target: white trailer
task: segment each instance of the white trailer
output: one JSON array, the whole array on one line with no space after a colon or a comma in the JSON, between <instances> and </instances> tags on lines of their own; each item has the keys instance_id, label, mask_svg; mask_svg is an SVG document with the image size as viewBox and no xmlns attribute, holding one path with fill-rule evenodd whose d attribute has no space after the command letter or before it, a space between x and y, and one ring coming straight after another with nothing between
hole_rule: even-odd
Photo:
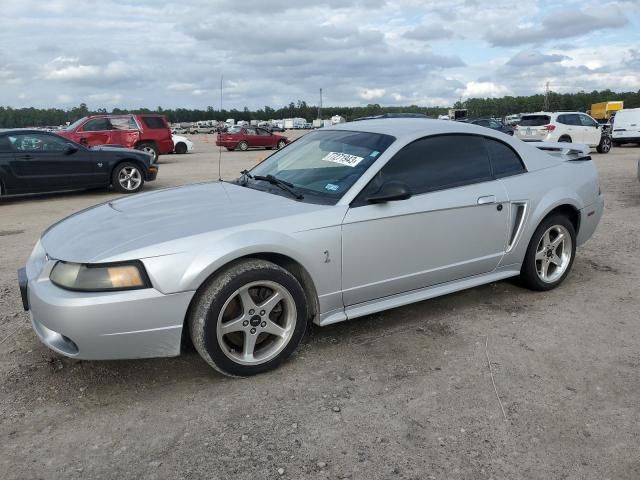
<instances>
[{"instance_id":1,"label":"white trailer","mask_svg":"<svg viewBox=\"0 0 640 480\"><path fill-rule=\"evenodd\" d=\"M332 125L334 125L347 122L346 121L345 118L338 115L333 115L330 120Z\"/></svg>"},{"instance_id":2,"label":"white trailer","mask_svg":"<svg viewBox=\"0 0 640 480\"><path fill-rule=\"evenodd\" d=\"M312 124L312 128L316 129L318 128L322 128L324 125L324 121L321 119L314 119Z\"/></svg>"}]
</instances>

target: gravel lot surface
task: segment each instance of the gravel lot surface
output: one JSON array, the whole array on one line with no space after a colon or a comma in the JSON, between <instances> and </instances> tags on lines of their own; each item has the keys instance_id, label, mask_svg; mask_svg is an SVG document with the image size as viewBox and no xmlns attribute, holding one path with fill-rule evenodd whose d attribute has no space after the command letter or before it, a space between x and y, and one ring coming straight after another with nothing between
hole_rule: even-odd
<instances>
[{"instance_id":1,"label":"gravel lot surface","mask_svg":"<svg viewBox=\"0 0 640 480\"><path fill-rule=\"evenodd\" d=\"M277 371L240 381L221 377L193 352L171 359L99 362L73 361L51 352L38 341L21 306L15 270L24 264L37 238L48 225L82 208L118 196L108 190L0 200L0 479L110 479L121 478L168 479L340 478L363 479L640 479L640 185L635 176L640 147L615 148L609 155L594 155L608 205L595 237L579 250L572 272L563 286L549 293L534 293L504 281L329 327L313 328L291 360ZM161 157L158 181L146 185L147 190L217 178L217 153L213 136L194 136L196 153ZM223 152L222 173L228 180L266 156L267 151ZM506 412L505 421L492 384L484 348L487 340L495 383Z\"/></svg>"}]
</instances>

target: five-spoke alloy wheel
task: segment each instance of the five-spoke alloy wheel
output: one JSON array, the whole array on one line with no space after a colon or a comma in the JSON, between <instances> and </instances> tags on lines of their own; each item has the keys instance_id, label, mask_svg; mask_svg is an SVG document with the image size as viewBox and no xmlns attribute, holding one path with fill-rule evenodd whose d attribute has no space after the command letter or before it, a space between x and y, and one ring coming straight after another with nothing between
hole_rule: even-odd
<instances>
[{"instance_id":1,"label":"five-spoke alloy wheel","mask_svg":"<svg viewBox=\"0 0 640 480\"><path fill-rule=\"evenodd\" d=\"M538 227L532 237L524 261L521 272L521 278L526 287L536 290L550 290L559 285L566 277L572 266L575 254L576 243L574 226L565 215L557 214L546 218Z\"/></svg>"},{"instance_id":2,"label":"five-spoke alloy wheel","mask_svg":"<svg viewBox=\"0 0 640 480\"><path fill-rule=\"evenodd\" d=\"M204 360L223 374L235 376L248 376L274 369L293 352L304 335L310 315L305 292L297 279L290 272L271 262L255 259L248 259L236 263L215 275L201 288L194 299L189 318L189 331L194 345Z\"/></svg>"},{"instance_id":3,"label":"five-spoke alloy wheel","mask_svg":"<svg viewBox=\"0 0 640 480\"><path fill-rule=\"evenodd\" d=\"M141 190L144 183L144 176L138 165L130 162L123 162L114 169L112 176L112 185L114 189L122 193L135 193Z\"/></svg>"}]
</instances>

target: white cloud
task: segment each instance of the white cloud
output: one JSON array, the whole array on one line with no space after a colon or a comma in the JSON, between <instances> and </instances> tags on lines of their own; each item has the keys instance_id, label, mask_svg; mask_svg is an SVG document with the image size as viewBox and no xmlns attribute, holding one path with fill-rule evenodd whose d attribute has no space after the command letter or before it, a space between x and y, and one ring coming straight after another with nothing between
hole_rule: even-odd
<instances>
[{"instance_id":1,"label":"white cloud","mask_svg":"<svg viewBox=\"0 0 640 480\"><path fill-rule=\"evenodd\" d=\"M383 88L374 88L372 89L363 89L359 91L358 96L363 99L368 100L378 99L383 97L387 91Z\"/></svg>"},{"instance_id":2,"label":"white cloud","mask_svg":"<svg viewBox=\"0 0 640 480\"><path fill-rule=\"evenodd\" d=\"M490 97L500 97L511 93L509 89L506 86L497 84L492 82L480 82L472 81L467 83L462 95L464 98L483 97L481 98Z\"/></svg>"}]
</instances>

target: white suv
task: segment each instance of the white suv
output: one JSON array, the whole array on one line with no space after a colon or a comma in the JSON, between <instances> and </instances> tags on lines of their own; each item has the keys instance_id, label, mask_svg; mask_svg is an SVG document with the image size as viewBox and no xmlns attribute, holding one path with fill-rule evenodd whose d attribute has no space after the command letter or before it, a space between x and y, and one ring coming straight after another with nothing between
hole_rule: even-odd
<instances>
[{"instance_id":1,"label":"white suv","mask_svg":"<svg viewBox=\"0 0 640 480\"><path fill-rule=\"evenodd\" d=\"M597 149L598 153L609 153L612 144L610 135L603 132L599 123L589 115L579 112L539 112L535 113L522 115L521 119L515 130L515 136L524 141L569 142L585 144Z\"/></svg>"}]
</instances>

